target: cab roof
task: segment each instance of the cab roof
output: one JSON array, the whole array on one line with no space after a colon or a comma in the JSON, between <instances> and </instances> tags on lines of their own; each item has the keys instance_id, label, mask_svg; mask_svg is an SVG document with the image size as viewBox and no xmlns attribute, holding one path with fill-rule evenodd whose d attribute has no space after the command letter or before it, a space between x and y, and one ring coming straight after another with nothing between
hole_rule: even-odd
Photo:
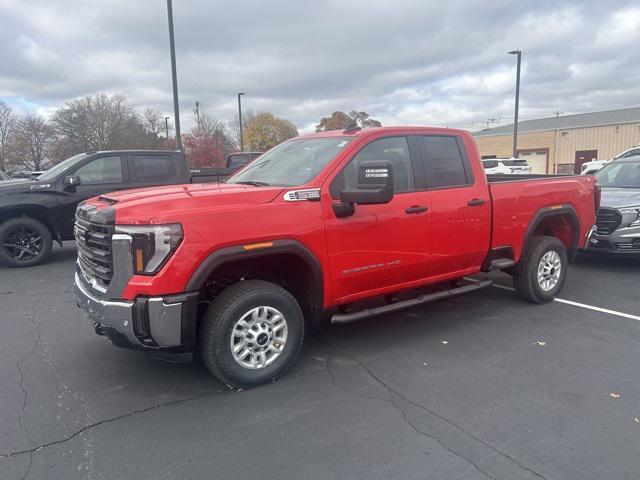
<instances>
[{"instance_id":1,"label":"cab roof","mask_svg":"<svg viewBox=\"0 0 640 480\"><path fill-rule=\"evenodd\" d=\"M367 136L372 135L377 133L388 132L412 134L427 133L441 133L445 132L449 133L468 134L466 130L454 129L443 127L406 126L388 126L384 127L374 127L348 131L344 130L337 130L318 132L302 135L296 138L311 138L334 137L342 137L349 138Z\"/></svg>"}]
</instances>

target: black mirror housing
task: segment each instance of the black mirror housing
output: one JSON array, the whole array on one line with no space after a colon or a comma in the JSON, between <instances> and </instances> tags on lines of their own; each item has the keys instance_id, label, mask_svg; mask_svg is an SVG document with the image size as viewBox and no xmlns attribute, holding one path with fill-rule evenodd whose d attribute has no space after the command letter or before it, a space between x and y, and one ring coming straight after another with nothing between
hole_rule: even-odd
<instances>
[{"instance_id":1,"label":"black mirror housing","mask_svg":"<svg viewBox=\"0 0 640 480\"><path fill-rule=\"evenodd\" d=\"M394 195L393 182L393 164L389 161L365 161L359 164L358 175L358 182L357 189L349 189L343 190L340 194L340 199L342 203L367 205L368 204L384 204L390 202Z\"/></svg>"},{"instance_id":2,"label":"black mirror housing","mask_svg":"<svg viewBox=\"0 0 640 480\"><path fill-rule=\"evenodd\" d=\"M70 176L65 176L63 179L63 184L67 186L76 186L81 184L81 180L79 176L72 175Z\"/></svg>"}]
</instances>

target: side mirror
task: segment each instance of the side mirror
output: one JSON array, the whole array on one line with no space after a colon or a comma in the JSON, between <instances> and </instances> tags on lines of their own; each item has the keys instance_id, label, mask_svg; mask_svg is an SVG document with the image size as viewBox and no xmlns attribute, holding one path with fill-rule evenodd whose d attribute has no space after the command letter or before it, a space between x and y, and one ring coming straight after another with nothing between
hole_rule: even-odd
<instances>
[{"instance_id":1,"label":"side mirror","mask_svg":"<svg viewBox=\"0 0 640 480\"><path fill-rule=\"evenodd\" d=\"M71 175L73 176L65 176L63 179L63 184L67 186L76 186L81 184L81 180L79 176Z\"/></svg>"},{"instance_id":2,"label":"side mirror","mask_svg":"<svg viewBox=\"0 0 640 480\"><path fill-rule=\"evenodd\" d=\"M347 204L359 204L363 205L372 204L384 204L390 202L394 195L393 180L393 164L389 161L365 161L359 164L358 175L358 182L357 189L349 189L343 190L340 194L340 201Z\"/></svg>"}]
</instances>

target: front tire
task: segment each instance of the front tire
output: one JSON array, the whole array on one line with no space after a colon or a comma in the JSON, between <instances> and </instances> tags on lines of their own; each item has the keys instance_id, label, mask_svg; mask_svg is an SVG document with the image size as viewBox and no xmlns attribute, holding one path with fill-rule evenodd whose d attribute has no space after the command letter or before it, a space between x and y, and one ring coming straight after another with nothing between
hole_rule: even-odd
<instances>
[{"instance_id":1,"label":"front tire","mask_svg":"<svg viewBox=\"0 0 640 480\"><path fill-rule=\"evenodd\" d=\"M41 222L32 218L26 217L21 217L8 220L0 225L0 262L6 266L16 268L34 266L40 264L49 257L53 243L51 234L48 228Z\"/></svg>"},{"instance_id":2,"label":"front tire","mask_svg":"<svg viewBox=\"0 0 640 480\"><path fill-rule=\"evenodd\" d=\"M203 362L209 371L231 388L248 388L275 381L283 375L294 362L302 346L304 334L304 319L299 304L291 294L280 286L261 280L246 280L238 283L224 290L208 308L202 320L199 330L200 351Z\"/></svg>"},{"instance_id":3,"label":"front tire","mask_svg":"<svg viewBox=\"0 0 640 480\"><path fill-rule=\"evenodd\" d=\"M514 286L517 292L527 301L540 304L552 301L558 294L562 288L566 278L568 263L568 256L564 244L555 237L543 236L535 236L531 241L526 251L516 266L513 275Z\"/></svg>"}]
</instances>

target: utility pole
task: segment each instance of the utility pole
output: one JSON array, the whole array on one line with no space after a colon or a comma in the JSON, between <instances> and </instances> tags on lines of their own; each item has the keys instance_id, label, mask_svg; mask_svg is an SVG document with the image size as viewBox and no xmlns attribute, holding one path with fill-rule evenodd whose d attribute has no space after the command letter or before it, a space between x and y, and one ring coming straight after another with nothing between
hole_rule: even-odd
<instances>
[{"instance_id":1,"label":"utility pole","mask_svg":"<svg viewBox=\"0 0 640 480\"><path fill-rule=\"evenodd\" d=\"M240 151L244 151L243 136L242 110L241 109L241 96L246 94L243 92L241 92L237 94L238 104L239 126L240 140Z\"/></svg>"},{"instance_id":2,"label":"utility pole","mask_svg":"<svg viewBox=\"0 0 640 480\"><path fill-rule=\"evenodd\" d=\"M514 128L513 139L513 158L517 158L517 145L518 123L519 97L520 82L521 60L522 52L519 50L514 50L507 53L513 55L517 55L516 87L515 98Z\"/></svg>"},{"instance_id":3,"label":"utility pole","mask_svg":"<svg viewBox=\"0 0 640 480\"><path fill-rule=\"evenodd\" d=\"M199 106L199 101L196 101L195 104L195 111L197 119L197 127L198 133L200 130L200 125Z\"/></svg>"},{"instance_id":4,"label":"utility pole","mask_svg":"<svg viewBox=\"0 0 640 480\"><path fill-rule=\"evenodd\" d=\"M165 122L165 137L168 142L169 136L168 119L170 118L169 116L165 116L164 118Z\"/></svg>"},{"instance_id":5,"label":"utility pole","mask_svg":"<svg viewBox=\"0 0 640 480\"><path fill-rule=\"evenodd\" d=\"M173 23L172 0L167 0L167 6L168 22L170 46L170 51L172 78L174 113L175 135L178 150L183 151L180 128L179 106L178 97L177 77L175 51L174 30Z\"/></svg>"},{"instance_id":6,"label":"utility pole","mask_svg":"<svg viewBox=\"0 0 640 480\"><path fill-rule=\"evenodd\" d=\"M556 111L554 112L553 112L556 118L558 118L560 114L562 114L565 112Z\"/></svg>"}]
</instances>

